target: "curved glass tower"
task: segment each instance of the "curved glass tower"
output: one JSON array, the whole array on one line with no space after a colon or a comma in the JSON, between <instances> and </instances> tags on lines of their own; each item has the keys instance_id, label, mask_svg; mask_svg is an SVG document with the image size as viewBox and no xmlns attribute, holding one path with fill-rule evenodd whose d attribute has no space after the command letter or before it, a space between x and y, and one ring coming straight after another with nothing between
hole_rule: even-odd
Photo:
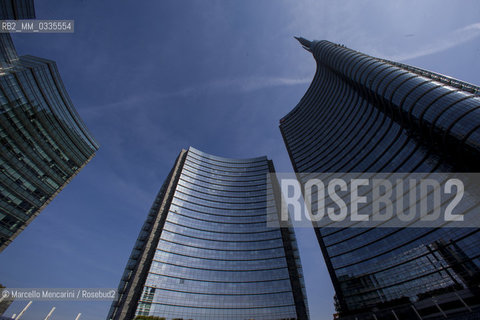
<instances>
[{"instance_id":1,"label":"curved glass tower","mask_svg":"<svg viewBox=\"0 0 480 320\"><path fill-rule=\"evenodd\" d=\"M132 253L119 287L119 298L112 306L108 319L131 319L149 315L167 319L223 320L228 319L308 319L302 272L293 229L285 228L271 228L266 226L267 206L276 206L275 202L267 204L267 173L274 171L272 162L265 157L250 159L230 159L213 156L192 148L181 152L174 167L157 197Z\"/></svg>"},{"instance_id":2,"label":"curved glass tower","mask_svg":"<svg viewBox=\"0 0 480 320\"><path fill-rule=\"evenodd\" d=\"M9 33L0 33L0 218L0 252L11 242L70 181L93 156L99 147L77 113L62 82L59 72L54 61L31 56L18 57ZM32 0L16 0L14 1L2 1L0 7L0 19L29 19L35 17Z\"/></svg>"},{"instance_id":3,"label":"curved glass tower","mask_svg":"<svg viewBox=\"0 0 480 320\"><path fill-rule=\"evenodd\" d=\"M280 121L280 128L292 162L296 172L480 172L480 88L449 77L406 65L373 57L327 41L310 41L298 38L303 47L312 53L317 63L317 71L309 89L296 107ZM431 319L464 312L469 313L480 305L478 288L480 277L480 234L477 229L439 229L411 228L353 229L315 228L316 233L334 285L339 312L342 319Z\"/></svg>"}]
</instances>

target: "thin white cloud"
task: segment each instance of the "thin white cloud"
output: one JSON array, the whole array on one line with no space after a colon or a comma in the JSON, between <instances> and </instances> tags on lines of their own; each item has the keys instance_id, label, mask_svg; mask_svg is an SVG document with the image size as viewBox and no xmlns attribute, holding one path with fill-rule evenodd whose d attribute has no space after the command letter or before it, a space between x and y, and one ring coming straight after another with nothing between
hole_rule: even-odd
<instances>
[{"instance_id":1,"label":"thin white cloud","mask_svg":"<svg viewBox=\"0 0 480 320\"><path fill-rule=\"evenodd\" d=\"M239 92L246 93L272 87L289 86L308 83L311 82L311 78L294 78L272 77L245 77L247 78L226 79L213 81L202 85L197 85L189 87L173 92L168 93L163 95L170 96L187 95L213 91L234 92Z\"/></svg>"},{"instance_id":2,"label":"thin white cloud","mask_svg":"<svg viewBox=\"0 0 480 320\"><path fill-rule=\"evenodd\" d=\"M143 105L147 101L159 100L163 98L196 95L204 93L217 93L222 92L233 93L237 92L246 93L273 87L290 86L310 83L312 79L310 78L265 77L245 77L239 78L217 80L201 84L189 86L175 91L165 92L156 92L149 94L144 94L133 95L126 99L109 103L104 105L86 108L82 108L82 113L85 117L96 116L100 113L104 113L106 109L113 109L117 110L124 109L138 108L139 105Z\"/></svg>"},{"instance_id":3,"label":"thin white cloud","mask_svg":"<svg viewBox=\"0 0 480 320\"><path fill-rule=\"evenodd\" d=\"M446 34L432 42L420 47L415 51L408 53L400 54L388 57L390 60L399 61L407 60L425 56L440 52L457 46L467 42L479 36L480 36L480 22L474 23L458 29Z\"/></svg>"}]
</instances>

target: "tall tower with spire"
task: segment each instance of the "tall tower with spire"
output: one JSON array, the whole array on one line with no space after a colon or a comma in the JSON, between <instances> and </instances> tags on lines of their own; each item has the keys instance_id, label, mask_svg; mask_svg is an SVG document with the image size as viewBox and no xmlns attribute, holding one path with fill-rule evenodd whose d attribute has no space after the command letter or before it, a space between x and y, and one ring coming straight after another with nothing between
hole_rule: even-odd
<instances>
[{"instance_id":1,"label":"tall tower with spire","mask_svg":"<svg viewBox=\"0 0 480 320\"><path fill-rule=\"evenodd\" d=\"M303 38L296 38L305 49L311 52L317 63L317 69L311 85L296 107L280 120L280 128L295 172L343 172L403 172L480 172L480 87L437 73L400 63L374 57L328 41L309 41ZM336 292L336 299L341 319L355 320L380 319L436 319L458 315L459 320L468 314L479 314L480 300L480 230L473 228L322 228L313 226Z\"/></svg>"}]
</instances>

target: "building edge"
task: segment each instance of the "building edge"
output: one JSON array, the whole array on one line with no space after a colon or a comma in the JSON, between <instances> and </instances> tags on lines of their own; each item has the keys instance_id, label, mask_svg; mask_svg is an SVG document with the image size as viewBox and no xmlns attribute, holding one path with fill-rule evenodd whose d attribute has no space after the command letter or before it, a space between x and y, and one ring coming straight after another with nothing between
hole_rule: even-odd
<instances>
[{"instance_id":1,"label":"building edge","mask_svg":"<svg viewBox=\"0 0 480 320\"><path fill-rule=\"evenodd\" d=\"M176 160L173 168L170 172L156 197L149 214L140 232L140 234L130 256L119 286L116 300L113 302L108 315L107 320L130 320L134 318L137 307L142 291L137 289L143 287L145 282L160 238L167 215L187 154L187 150L183 148Z\"/></svg>"},{"instance_id":2,"label":"building edge","mask_svg":"<svg viewBox=\"0 0 480 320\"><path fill-rule=\"evenodd\" d=\"M93 153L73 174L73 175L68 178L50 197L50 198L46 200L44 204L35 211L23 225L7 240L0 247L0 253L22 232L23 232L28 225L33 221L50 202L67 186L88 163L92 160L96 153Z\"/></svg>"},{"instance_id":3,"label":"building edge","mask_svg":"<svg viewBox=\"0 0 480 320\"><path fill-rule=\"evenodd\" d=\"M297 245L292 245L297 242L293 227L291 225L287 227L280 227L281 235L289 272L290 282L292 289L297 317L298 320L309 320L309 311L305 285L303 277L300 276L299 270L301 267L301 261ZM278 182L274 176L275 170L274 165L272 160L268 160L268 163L270 175L270 181L273 192L273 194L280 194L281 192ZM277 213L281 213L281 200L277 196L274 200ZM295 250L297 253L298 257L295 257Z\"/></svg>"},{"instance_id":4,"label":"building edge","mask_svg":"<svg viewBox=\"0 0 480 320\"><path fill-rule=\"evenodd\" d=\"M346 305L342 296L342 292L340 289L340 283L337 278L327 250L322 237L319 230L312 224L312 226L315 232L315 235L319 244L326 266L329 273L332 284L337 295L341 310L345 310L347 309ZM283 117L279 120L279 129L291 163L298 181L301 181L298 169L295 162L283 128L282 124L287 117L295 112L308 94L313 88L315 81L317 78L317 71L315 74L306 92L302 97L297 105ZM312 53L312 46L314 46L314 43L303 38L299 37L293 37L298 41L299 41L303 48ZM306 46L308 41L308 47Z\"/></svg>"}]
</instances>

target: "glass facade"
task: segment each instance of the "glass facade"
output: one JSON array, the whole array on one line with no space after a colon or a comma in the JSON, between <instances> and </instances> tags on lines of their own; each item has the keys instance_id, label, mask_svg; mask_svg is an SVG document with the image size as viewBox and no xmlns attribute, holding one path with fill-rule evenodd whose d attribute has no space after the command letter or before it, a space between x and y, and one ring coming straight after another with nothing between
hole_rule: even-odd
<instances>
[{"instance_id":1,"label":"glass facade","mask_svg":"<svg viewBox=\"0 0 480 320\"><path fill-rule=\"evenodd\" d=\"M6 20L35 19L35 12L33 0L5 0L0 2L0 20ZM13 67L12 64L18 61L18 57L10 35L9 33L0 33L0 75L4 73L3 69L9 69Z\"/></svg>"},{"instance_id":2,"label":"glass facade","mask_svg":"<svg viewBox=\"0 0 480 320\"><path fill-rule=\"evenodd\" d=\"M308 319L302 272L293 229L285 228L270 228L266 226L267 206L275 206L275 203L267 203L267 175L274 167L266 157L250 159L227 159L206 154L191 147L179 156L175 167L160 192L144 227L127 266L120 288L120 297L113 305L108 319L131 319L135 316L147 315L174 319L217 320L224 319Z\"/></svg>"},{"instance_id":3,"label":"glass facade","mask_svg":"<svg viewBox=\"0 0 480 320\"><path fill-rule=\"evenodd\" d=\"M34 0L4 0L0 2L0 20L13 20L30 19L34 19L35 17Z\"/></svg>"},{"instance_id":4,"label":"glass facade","mask_svg":"<svg viewBox=\"0 0 480 320\"><path fill-rule=\"evenodd\" d=\"M0 83L0 252L21 232L94 155L98 146L79 117L64 87L55 62L37 57L27 56L18 57L9 34L2 34L2 53L7 52L9 56L1 55ZM28 1L11 1L17 4L12 12L16 12L15 19L24 11L30 15L20 15L21 18L34 17L26 6L21 8L20 4L28 4Z\"/></svg>"},{"instance_id":5,"label":"glass facade","mask_svg":"<svg viewBox=\"0 0 480 320\"><path fill-rule=\"evenodd\" d=\"M298 37L303 47L312 53L317 63L316 74L308 90L297 106L280 121L280 128L293 165L296 172L480 172L480 88L470 84L425 70L373 57L327 41L309 41ZM477 229L445 228L440 229L414 228L362 228L314 228L335 288L337 305L342 319L433 319L463 312L469 313L479 307L480 261L480 234Z\"/></svg>"}]
</instances>

